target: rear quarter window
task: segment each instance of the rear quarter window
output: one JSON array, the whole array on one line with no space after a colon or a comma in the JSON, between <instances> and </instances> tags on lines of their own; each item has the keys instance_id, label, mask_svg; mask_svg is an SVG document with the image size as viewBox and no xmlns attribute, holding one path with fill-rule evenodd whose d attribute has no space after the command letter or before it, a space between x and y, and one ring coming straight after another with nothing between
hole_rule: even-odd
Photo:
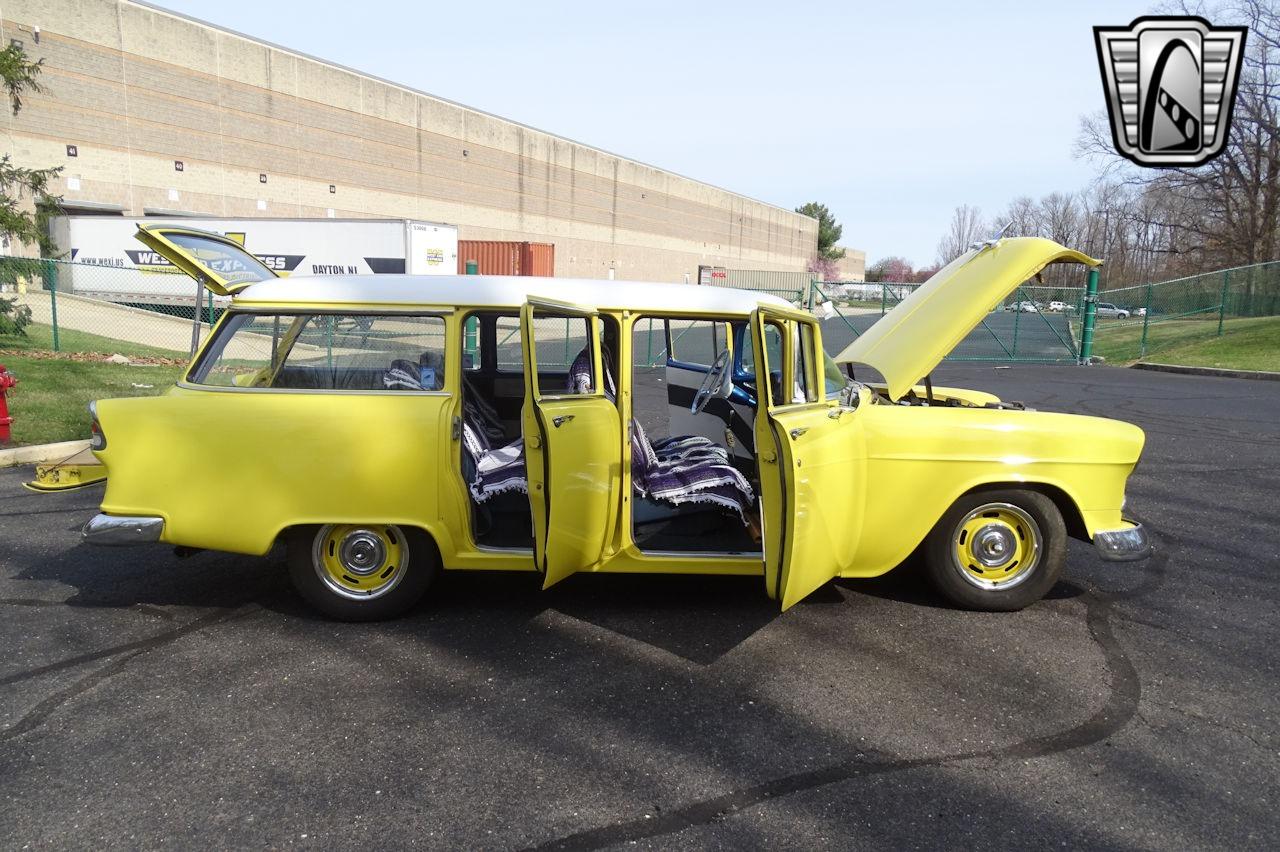
<instances>
[{"instance_id":1,"label":"rear quarter window","mask_svg":"<svg viewBox=\"0 0 1280 852\"><path fill-rule=\"evenodd\" d=\"M189 380L200 385L245 388L379 391L435 391L443 389L445 380L445 323L443 317L423 315L326 314L240 314L229 318L191 373Z\"/></svg>"}]
</instances>

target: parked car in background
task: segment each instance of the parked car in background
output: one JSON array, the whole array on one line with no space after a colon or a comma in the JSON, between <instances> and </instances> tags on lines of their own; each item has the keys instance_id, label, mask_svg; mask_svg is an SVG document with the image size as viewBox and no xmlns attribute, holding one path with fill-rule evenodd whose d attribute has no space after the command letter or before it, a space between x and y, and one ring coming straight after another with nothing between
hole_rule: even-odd
<instances>
[{"instance_id":1,"label":"parked car in background","mask_svg":"<svg viewBox=\"0 0 1280 852\"><path fill-rule=\"evenodd\" d=\"M1008 309L1013 312L1030 313L1038 313L1041 307L1034 301L1027 300L1016 302Z\"/></svg>"},{"instance_id":2,"label":"parked car in background","mask_svg":"<svg viewBox=\"0 0 1280 852\"><path fill-rule=\"evenodd\" d=\"M1068 310L1068 305L1064 302L1055 300L1049 302L1048 309L1051 312L1064 312Z\"/></svg>"},{"instance_id":3,"label":"parked car in background","mask_svg":"<svg viewBox=\"0 0 1280 852\"><path fill-rule=\"evenodd\" d=\"M1126 319L1130 317L1131 313L1129 310L1121 308L1112 303L1105 303L1099 302L1096 307L1096 316L1103 318L1113 318Z\"/></svg>"},{"instance_id":4,"label":"parked car in background","mask_svg":"<svg viewBox=\"0 0 1280 852\"><path fill-rule=\"evenodd\" d=\"M1145 307L1140 307L1134 310L1133 315L1137 317L1145 317L1149 310Z\"/></svg>"}]
</instances>

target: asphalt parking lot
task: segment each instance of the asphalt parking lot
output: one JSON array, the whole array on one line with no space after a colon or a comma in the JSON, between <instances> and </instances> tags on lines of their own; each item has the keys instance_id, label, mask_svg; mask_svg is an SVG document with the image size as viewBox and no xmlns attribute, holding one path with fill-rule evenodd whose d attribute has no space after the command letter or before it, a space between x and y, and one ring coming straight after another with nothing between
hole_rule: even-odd
<instances>
[{"instance_id":1,"label":"asphalt parking lot","mask_svg":"<svg viewBox=\"0 0 1280 852\"><path fill-rule=\"evenodd\" d=\"M1276 649L1280 643L1280 384L1101 368L981 366L943 368L935 380L978 387L1042 408L1117 416L1147 429L1147 452L1129 487L1130 508L1153 529L1159 554L1139 565L1107 565L1073 542L1063 580L1045 601L1016 615L952 611L908 574L831 585L779 616L754 579L579 576L544 594L531 576L448 575L413 616L392 623L346 626L317 619L290 590L280 555L259 559L209 553L178 560L169 549L100 550L81 547L77 530L95 510L96 491L40 496L18 488L26 471L0 471L0 841L7 848L212 846L514 848L899 848L940 847L1275 848L1280 830L1280 682Z\"/></svg>"}]
</instances>

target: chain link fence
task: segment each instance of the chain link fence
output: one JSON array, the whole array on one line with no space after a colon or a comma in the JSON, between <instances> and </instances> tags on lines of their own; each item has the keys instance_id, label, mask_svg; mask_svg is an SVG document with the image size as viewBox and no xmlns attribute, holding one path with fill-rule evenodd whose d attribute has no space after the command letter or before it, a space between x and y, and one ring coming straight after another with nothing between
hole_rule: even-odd
<instances>
[{"instance_id":1,"label":"chain link fence","mask_svg":"<svg viewBox=\"0 0 1280 852\"><path fill-rule=\"evenodd\" d=\"M90 265L52 260L0 257L0 296L28 309L32 317L23 341L0 338L0 349L17 346L60 353L115 354L131 358L168 360L188 358L226 307L227 300L214 298L207 290L197 310L195 285L187 275Z\"/></svg>"},{"instance_id":2,"label":"chain link fence","mask_svg":"<svg viewBox=\"0 0 1280 852\"><path fill-rule=\"evenodd\" d=\"M947 358L953 361L1014 361L1030 363L1072 363L1078 361L1081 319L1086 288L1041 286L1023 285L1002 303L994 306L978 326L958 344ZM811 282L804 290L793 292L789 297L797 306L813 309L823 318L823 343L828 352L836 354L918 288L921 284L902 282ZM773 289L757 288L749 285L744 288L773 293ZM821 308L824 303L831 305L829 311Z\"/></svg>"},{"instance_id":3,"label":"chain link fence","mask_svg":"<svg viewBox=\"0 0 1280 852\"><path fill-rule=\"evenodd\" d=\"M226 301L206 293L197 307L195 284L182 274L77 264L63 261L0 257L0 295L30 309L31 322L21 348L66 353L95 353L162 362L187 359L226 307ZM1099 293L1093 351L1111 362L1135 360L1167 348L1232 332L1243 320L1280 314L1280 261L1213 272L1170 281L1107 289ZM1084 287L1052 287L1030 281L990 311L948 358L958 361L1071 362L1080 360L1086 292ZM902 282L811 283L798 288L796 274L737 271L712 281L710 286L734 286L777 295L821 315L827 351L838 352L921 285ZM667 341L661 322L639 326L633 346L636 365L653 366L665 362ZM0 334L0 350L14 349L16 338Z\"/></svg>"},{"instance_id":4,"label":"chain link fence","mask_svg":"<svg viewBox=\"0 0 1280 852\"><path fill-rule=\"evenodd\" d=\"M1097 315L1093 352L1108 361L1124 362L1142 359L1162 351L1211 339L1254 325L1260 318L1280 315L1280 261L1216 271L1174 280L1103 290L1097 296Z\"/></svg>"}]
</instances>

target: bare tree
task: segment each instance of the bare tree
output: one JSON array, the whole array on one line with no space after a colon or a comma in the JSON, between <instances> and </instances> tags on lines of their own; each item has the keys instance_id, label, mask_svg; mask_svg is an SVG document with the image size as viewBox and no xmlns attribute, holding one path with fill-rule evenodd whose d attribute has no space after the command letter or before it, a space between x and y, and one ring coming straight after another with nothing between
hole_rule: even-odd
<instances>
[{"instance_id":1,"label":"bare tree","mask_svg":"<svg viewBox=\"0 0 1280 852\"><path fill-rule=\"evenodd\" d=\"M1127 212L1132 229L1132 249L1135 268L1159 269L1163 272L1191 272L1206 268L1255 263L1275 259L1280 237L1280 11L1264 0L1233 0L1208 12L1213 21L1242 23L1249 27L1230 135L1222 154L1207 164L1197 168L1137 169L1126 165L1112 147L1105 115L1084 118L1076 150L1101 162L1106 176L1138 191ZM1182 12L1204 14L1204 8L1182 6Z\"/></svg>"},{"instance_id":2,"label":"bare tree","mask_svg":"<svg viewBox=\"0 0 1280 852\"><path fill-rule=\"evenodd\" d=\"M982 218L980 209L966 204L955 208L949 230L938 244L937 257L938 265L944 265L965 252L972 243L985 236L987 230Z\"/></svg>"}]
</instances>

